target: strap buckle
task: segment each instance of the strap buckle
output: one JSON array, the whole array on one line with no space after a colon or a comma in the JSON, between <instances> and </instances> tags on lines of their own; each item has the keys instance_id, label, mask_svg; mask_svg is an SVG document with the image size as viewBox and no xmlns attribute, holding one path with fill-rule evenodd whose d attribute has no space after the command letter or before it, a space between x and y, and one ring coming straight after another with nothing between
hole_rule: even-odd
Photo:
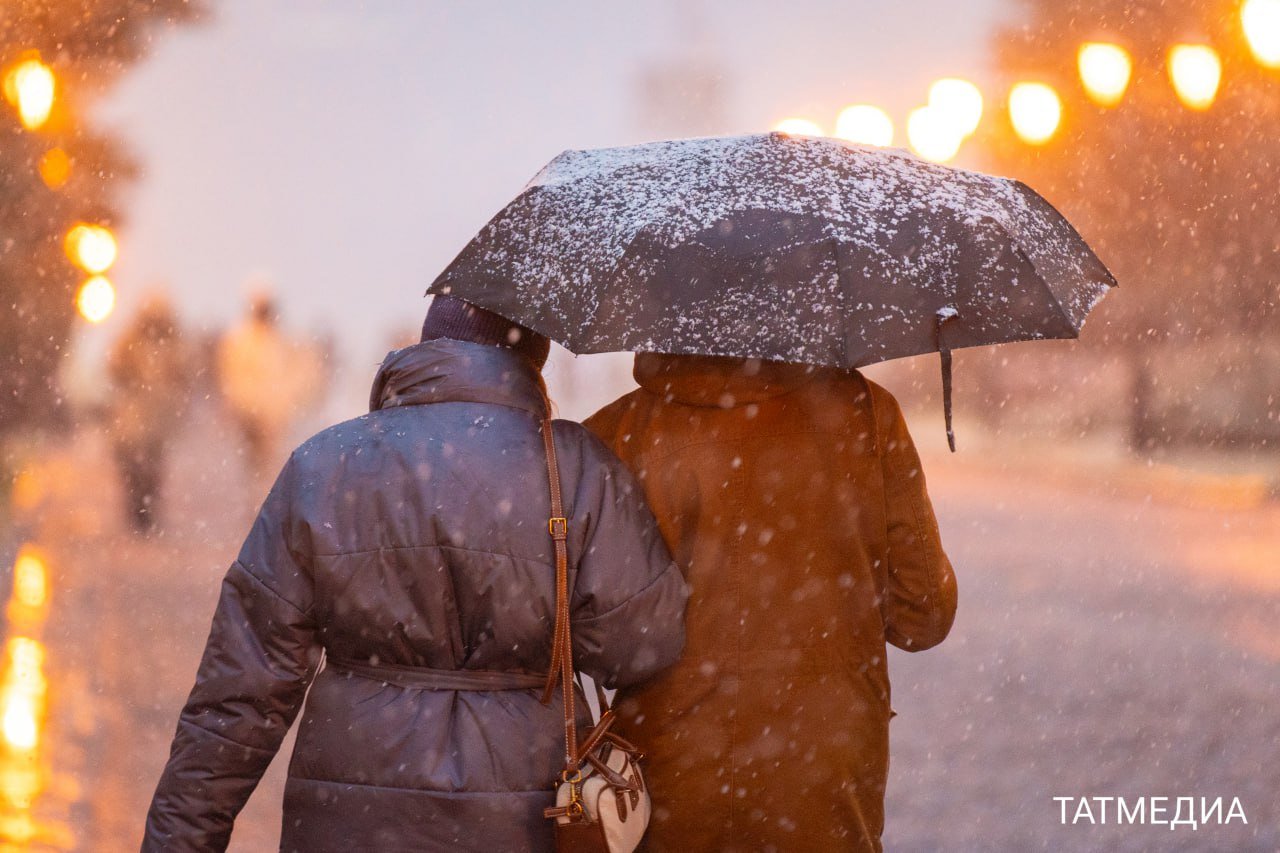
<instances>
[{"instance_id":1,"label":"strap buckle","mask_svg":"<svg viewBox=\"0 0 1280 853\"><path fill-rule=\"evenodd\" d=\"M552 538L556 540L563 540L567 539L568 531L568 520L564 517L553 517L548 520L548 531Z\"/></svg>"}]
</instances>

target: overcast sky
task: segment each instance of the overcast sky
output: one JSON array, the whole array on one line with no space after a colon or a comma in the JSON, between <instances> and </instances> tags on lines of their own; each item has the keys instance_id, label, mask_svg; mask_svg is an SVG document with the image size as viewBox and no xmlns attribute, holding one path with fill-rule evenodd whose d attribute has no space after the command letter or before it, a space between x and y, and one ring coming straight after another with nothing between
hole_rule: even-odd
<instances>
[{"instance_id":1,"label":"overcast sky","mask_svg":"<svg viewBox=\"0 0 1280 853\"><path fill-rule=\"evenodd\" d=\"M479 228L546 161L564 148L625 144L664 136L765 131L782 116L806 115L830 126L840 106L856 101L882 104L901 128L908 110L924 102L929 81L957 74L981 81L989 77L986 46L1008 0L864 0L608 2L604 0L468 3L393 0L325 2L318 0L214 0L211 21L165 35L152 57L129 74L99 107L98 116L126 136L144 169L130 197L116 277L121 294L120 323L148 289L164 282L189 322L215 327L238 314L249 277L270 276L292 324L334 329L346 354L364 360L385 351L391 328L419 325L425 286ZM689 66L701 68L698 79L714 80L720 94L645 87L644 81Z\"/></svg>"}]
</instances>

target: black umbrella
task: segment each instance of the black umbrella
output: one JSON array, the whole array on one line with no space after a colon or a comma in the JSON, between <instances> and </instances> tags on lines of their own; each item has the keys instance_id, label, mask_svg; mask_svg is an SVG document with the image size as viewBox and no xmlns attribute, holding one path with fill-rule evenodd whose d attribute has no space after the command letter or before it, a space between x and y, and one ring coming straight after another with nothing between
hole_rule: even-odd
<instances>
[{"instance_id":1,"label":"black umbrella","mask_svg":"<svg viewBox=\"0 0 1280 853\"><path fill-rule=\"evenodd\" d=\"M931 351L941 351L950 440L950 349L1025 340L1077 337L1087 314L1116 281L1075 230L1048 202L1020 182L936 165L899 151L777 134L671 141L621 148L564 152L549 163L518 196L487 224L427 290L461 297L526 325L576 352L637 351L746 357L852 368Z\"/></svg>"}]
</instances>

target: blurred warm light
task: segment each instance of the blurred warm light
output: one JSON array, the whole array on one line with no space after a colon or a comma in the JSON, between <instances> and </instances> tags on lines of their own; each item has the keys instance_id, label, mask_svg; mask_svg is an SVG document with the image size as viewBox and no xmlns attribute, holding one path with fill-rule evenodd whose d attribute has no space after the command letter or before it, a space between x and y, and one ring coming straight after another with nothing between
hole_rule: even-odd
<instances>
[{"instance_id":1,"label":"blurred warm light","mask_svg":"<svg viewBox=\"0 0 1280 853\"><path fill-rule=\"evenodd\" d=\"M80 223L75 226L67 233L64 246L67 256L80 267L92 274L102 274L113 265L117 257L118 249L115 238L111 231L103 226Z\"/></svg>"},{"instance_id":2,"label":"blurred warm light","mask_svg":"<svg viewBox=\"0 0 1280 853\"><path fill-rule=\"evenodd\" d=\"M9 639L6 649L6 662L9 670L5 673L4 686L15 685L26 691L43 692L44 687L42 671L45 657L44 647L40 642L32 638L19 636Z\"/></svg>"},{"instance_id":3,"label":"blurred warm light","mask_svg":"<svg viewBox=\"0 0 1280 853\"><path fill-rule=\"evenodd\" d=\"M3 698L3 715L0 719L0 729L7 744L14 749L24 751L32 750L37 746L39 738L39 729L35 699L15 691L11 691Z\"/></svg>"},{"instance_id":4,"label":"blurred warm light","mask_svg":"<svg viewBox=\"0 0 1280 853\"><path fill-rule=\"evenodd\" d=\"M2 849L26 849L27 844L44 835L41 823L33 819L30 811L43 786L43 775L37 750L42 737L48 687L44 672L45 648L39 641L27 636L14 636L6 642L0 679L0 753L0 837L6 842ZM15 561L10 611L18 603L43 604L46 598L46 571L42 557L33 546L23 545ZM13 630L16 623L11 619L8 627Z\"/></svg>"},{"instance_id":5,"label":"blurred warm light","mask_svg":"<svg viewBox=\"0 0 1280 853\"><path fill-rule=\"evenodd\" d=\"M934 111L931 107L920 107L908 114L907 133L911 147L922 157L937 162L947 162L956 156L964 137L955 126L948 122L945 115Z\"/></svg>"},{"instance_id":6,"label":"blurred warm light","mask_svg":"<svg viewBox=\"0 0 1280 853\"><path fill-rule=\"evenodd\" d=\"M838 114L835 129L835 136L856 143L882 147L887 147L893 143L894 127L891 119L883 109L870 105L861 104L847 107Z\"/></svg>"},{"instance_id":7,"label":"blurred warm light","mask_svg":"<svg viewBox=\"0 0 1280 853\"><path fill-rule=\"evenodd\" d=\"M1221 78L1221 62L1215 50L1209 46L1183 44L1172 47L1169 54L1168 70L1176 93L1186 107L1197 110L1207 110L1214 102Z\"/></svg>"},{"instance_id":8,"label":"blurred warm light","mask_svg":"<svg viewBox=\"0 0 1280 853\"><path fill-rule=\"evenodd\" d=\"M46 122L52 109L55 91L55 80L52 70L35 56L21 61L8 70L4 79L5 97L16 107L22 124L28 129L35 130Z\"/></svg>"},{"instance_id":9,"label":"blurred warm light","mask_svg":"<svg viewBox=\"0 0 1280 853\"><path fill-rule=\"evenodd\" d=\"M47 684L43 673L44 647L36 640L26 637L16 637L9 640L6 651L6 667L0 689L0 735L11 749L21 751L32 751L38 744Z\"/></svg>"},{"instance_id":10,"label":"blurred warm light","mask_svg":"<svg viewBox=\"0 0 1280 853\"><path fill-rule=\"evenodd\" d=\"M16 815L0 816L0 837L13 844L23 845L22 850L34 840L39 831L39 827L30 814L25 811Z\"/></svg>"},{"instance_id":11,"label":"blurred warm light","mask_svg":"<svg viewBox=\"0 0 1280 853\"><path fill-rule=\"evenodd\" d=\"M1252 52L1259 63L1270 68L1280 68L1280 0L1246 0L1241 10L1241 18L1244 31Z\"/></svg>"},{"instance_id":12,"label":"blurred warm light","mask_svg":"<svg viewBox=\"0 0 1280 853\"><path fill-rule=\"evenodd\" d=\"M1042 144L1050 140L1060 125L1062 110L1061 101L1055 90L1046 84L1035 82L1021 82L1012 87L1009 97L1009 111L1014 130L1023 141L1032 144Z\"/></svg>"},{"instance_id":13,"label":"blurred warm light","mask_svg":"<svg viewBox=\"0 0 1280 853\"><path fill-rule=\"evenodd\" d=\"M933 83L929 91L928 106L936 115L940 115L947 124L953 127L966 137L974 133L979 125L983 113L984 103L982 93L974 83L958 78L944 78Z\"/></svg>"},{"instance_id":14,"label":"blurred warm light","mask_svg":"<svg viewBox=\"0 0 1280 853\"><path fill-rule=\"evenodd\" d=\"M40 768L30 755L17 756L9 755L0 761L0 803L19 813L0 811L0 839L10 842L27 842L36 834L37 826L24 811L31 808L43 785ZM13 848L0 846L0 850L8 852Z\"/></svg>"},{"instance_id":15,"label":"blurred warm light","mask_svg":"<svg viewBox=\"0 0 1280 853\"><path fill-rule=\"evenodd\" d=\"M44 561L35 550L27 546L20 550L14 564L13 583L13 599L24 607L39 608L45 604L48 590L47 569Z\"/></svg>"},{"instance_id":16,"label":"blurred warm light","mask_svg":"<svg viewBox=\"0 0 1280 853\"><path fill-rule=\"evenodd\" d=\"M823 129L815 122L802 118L788 118L778 122L772 130L789 135L810 136L825 136Z\"/></svg>"},{"instance_id":17,"label":"blurred warm light","mask_svg":"<svg viewBox=\"0 0 1280 853\"><path fill-rule=\"evenodd\" d=\"M1081 80L1089 97L1101 106L1109 107L1117 105L1122 99L1131 77L1132 61L1127 51L1123 47L1114 44L1093 42L1082 45L1078 53L1078 67Z\"/></svg>"},{"instance_id":18,"label":"blurred warm light","mask_svg":"<svg viewBox=\"0 0 1280 853\"><path fill-rule=\"evenodd\" d=\"M76 296L76 303L79 313L88 321L95 324L100 323L109 317L114 308L116 296L114 287L105 276L94 276L86 281L81 287Z\"/></svg>"},{"instance_id":19,"label":"blurred warm light","mask_svg":"<svg viewBox=\"0 0 1280 853\"><path fill-rule=\"evenodd\" d=\"M62 148L53 148L44 154L38 165L39 174L46 185L51 189L57 189L64 185L70 176L71 168L70 158Z\"/></svg>"},{"instance_id":20,"label":"blurred warm light","mask_svg":"<svg viewBox=\"0 0 1280 853\"><path fill-rule=\"evenodd\" d=\"M11 494L11 502L14 507L24 511L28 511L35 508L43 498L45 493L44 483L35 470L31 469L24 469L15 476Z\"/></svg>"}]
</instances>

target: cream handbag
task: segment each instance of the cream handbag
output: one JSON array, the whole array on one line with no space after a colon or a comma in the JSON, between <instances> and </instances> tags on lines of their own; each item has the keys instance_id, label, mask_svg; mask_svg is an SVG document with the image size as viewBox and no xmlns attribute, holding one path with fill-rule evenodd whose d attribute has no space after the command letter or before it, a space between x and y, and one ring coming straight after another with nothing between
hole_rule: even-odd
<instances>
[{"instance_id":1,"label":"cream handbag","mask_svg":"<svg viewBox=\"0 0 1280 853\"><path fill-rule=\"evenodd\" d=\"M562 684L565 733L565 764L560 776L555 806L544 810L544 816L555 821L557 851L577 853L631 853L639 844L650 820L651 802L639 765L643 753L611 730L616 718L602 689L597 685L601 717L582 742L577 742L575 688L569 608L567 541L569 523L563 514L562 496L551 422L548 418L542 425L550 484L552 515L547 526L554 543L556 567L556 612L551 663L542 698L543 704L549 703L557 681Z\"/></svg>"}]
</instances>

